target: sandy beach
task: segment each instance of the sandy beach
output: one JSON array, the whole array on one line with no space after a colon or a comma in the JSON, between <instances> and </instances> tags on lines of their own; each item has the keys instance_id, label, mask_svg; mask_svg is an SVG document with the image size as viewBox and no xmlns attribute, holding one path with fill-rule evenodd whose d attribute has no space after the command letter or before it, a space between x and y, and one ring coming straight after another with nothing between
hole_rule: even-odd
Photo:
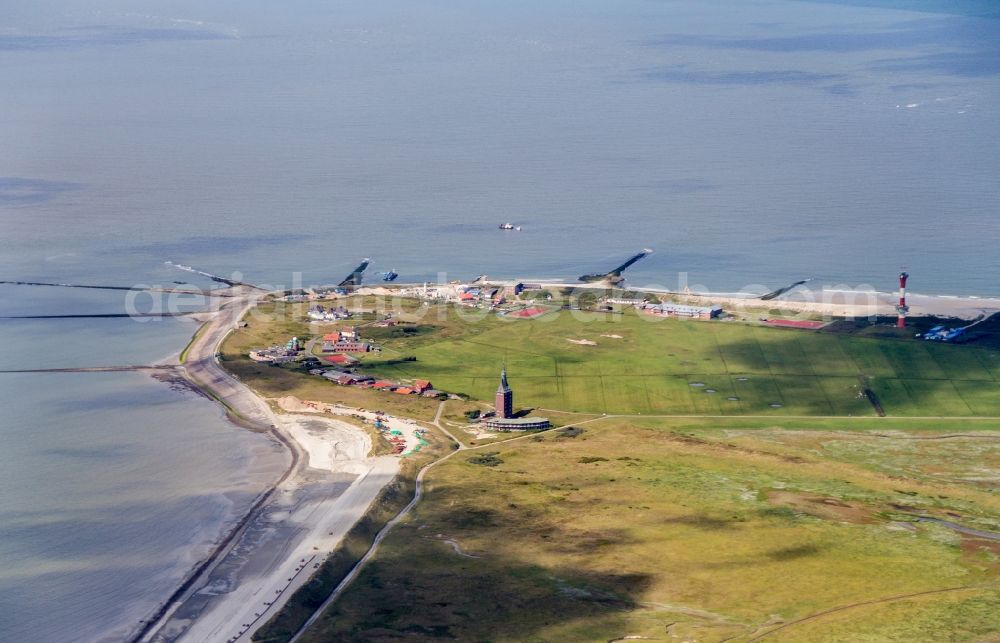
<instances>
[{"instance_id":1,"label":"sandy beach","mask_svg":"<svg viewBox=\"0 0 1000 643\"><path fill-rule=\"evenodd\" d=\"M758 298L736 297L717 294L681 295L693 303L708 304L720 304L730 311L744 311L766 309L775 309L791 315L846 317L895 316L898 293L827 290L805 295L794 291L788 295L775 300L763 301ZM910 317L927 316L949 317L970 320L1000 312L1000 298L956 297L907 293L907 303Z\"/></svg>"},{"instance_id":2,"label":"sandy beach","mask_svg":"<svg viewBox=\"0 0 1000 643\"><path fill-rule=\"evenodd\" d=\"M379 418L391 430L400 432L406 443L402 455L412 453L420 443L419 431L423 430L420 424L414 420L341 405L299 399L293 396L286 396L275 401L282 410L288 413L316 413L359 417L372 422Z\"/></svg>"},{"instance_id":3,"label":"sandy beach","mask_svg":"<svg viewBox=\"0 0 1000 643\"><path fill-rule=\"evenodd\" d=\"M739 292L678 292L666 289L625 286L630 291L668 297L695 305L721 305L729 312L755 312L763 310L778 310L787 315L845 317L896 316L897 292L827 288L818 289L798 288L772 300L761 300L759 295ZM970 320L1000 312L1000 298L992 297L934 295L907 292L907 302L910 317L925 316L951 317ZM576 283L546 282L545 286L583 290L600 286ZM490 285L498 286L513 285L512 281L489 281Z\"/></svg>"}]
</instances>

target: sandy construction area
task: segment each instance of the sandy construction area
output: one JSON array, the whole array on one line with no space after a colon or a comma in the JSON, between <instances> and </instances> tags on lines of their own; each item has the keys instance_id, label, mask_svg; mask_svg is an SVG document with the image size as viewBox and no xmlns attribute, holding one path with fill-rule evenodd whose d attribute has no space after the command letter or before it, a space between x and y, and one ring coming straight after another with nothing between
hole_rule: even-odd
<instances>
[{"instance_id":1,"label":"sandy construction area","mask_svg":"<svg viewBox=\"0 0 1000 643\"><path fill-rule=\"evenodd\" d=\"M359 417L373 423L378 417L391 430L400 432L405 440L406 445L402 455L410 454L419 446L421 437L418 432L423 430L420 424L413 420L385 414L381 414L365 409L359 409L336 404L330 404L299 399L293 396L287 396L276 400L280 408L287 413L304 413L323 414Z\"/></svg>"},{"instance_id":2,"label":"sandy construction area","mask_svg":"<svg viewBox=\"0 0 1000 643\"><path fill-rule=\"evenodd\" d=\"M287 433L300 445L307 455L307 467L325 471L347 471L350 463L360 463L364 465L371 448L371 440L368 434L345 422L330 418L319 418L302 415L281 415L279 419Z\"/></svg>"}]
</instances>

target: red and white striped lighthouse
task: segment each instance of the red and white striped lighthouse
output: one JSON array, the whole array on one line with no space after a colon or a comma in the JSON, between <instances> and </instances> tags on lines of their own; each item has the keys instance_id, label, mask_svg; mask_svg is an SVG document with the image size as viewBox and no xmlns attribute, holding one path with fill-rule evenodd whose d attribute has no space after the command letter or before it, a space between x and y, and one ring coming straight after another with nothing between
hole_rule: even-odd
<instances>
[{"instance_id":1,"label":"red and white striped lighthouse","mask_svg":"<svg viewBox=\"0 0 1000 643\"><path fill-rule=\"evenodd\" d=\"M898 314L897 323L897 328L905 328L906 324L906 315L909 309L906 303L906 288L908 276L908 272L902 271L899 276L899 300L896 309Z\"/></svg>"}]
</instances>

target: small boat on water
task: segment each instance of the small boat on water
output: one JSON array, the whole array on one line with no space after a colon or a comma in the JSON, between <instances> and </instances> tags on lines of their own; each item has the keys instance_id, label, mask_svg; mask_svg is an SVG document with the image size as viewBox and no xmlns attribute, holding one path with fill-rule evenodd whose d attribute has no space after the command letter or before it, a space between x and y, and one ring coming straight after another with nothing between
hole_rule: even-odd
<instances>
[{"instance_id":1,"label":"small boat on water","mask_svg":"<svg viewBox=\"0 0 1000 643\"><path fill-rule=\"evenodd\" d=\"M399 275L394 269L382 274L382 280L385 282L390 282L395 280Z\"/></svg>"},{"instance_id":2,"label":"small boat on water","mask_svg":"<svg viewBox=\"0 0 1000 643\"><path fill-rule=\"evenodd\" d=\"M504 230L508 230L521 231L521 226L519 225L516 226L510 222L506 222L499 225L499 229Z\"/></svg>"}]
</instances>

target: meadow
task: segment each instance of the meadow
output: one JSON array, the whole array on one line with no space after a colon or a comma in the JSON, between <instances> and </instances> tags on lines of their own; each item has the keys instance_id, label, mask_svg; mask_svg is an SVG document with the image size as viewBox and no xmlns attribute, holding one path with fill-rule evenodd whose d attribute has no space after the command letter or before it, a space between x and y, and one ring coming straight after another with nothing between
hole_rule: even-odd
<instances>
[{"instance_id":1,"label":"meadow","mask_svg":"<svg viewBox=\"0 0 1000 643\"><path fill-rule=\"evenodd\" d=\"M860 391L870 387L888 415L916 417L1000 416L997 380L1000 375L1000 351L972 346L935 344L909 339L875 338L839 333L772 328L739 322L651 318L631 310L618 315L561 311L526 321L488 316L469 322L453 311L443 315L426 314L413 333L386 333L381 354L364 359L365 371L392 379L430 378L438 388L487 401L492 400L501 366L505 364L519 406L601 414L820 416L871 416L876 412Z\"/></svg>"}]
</instances>

